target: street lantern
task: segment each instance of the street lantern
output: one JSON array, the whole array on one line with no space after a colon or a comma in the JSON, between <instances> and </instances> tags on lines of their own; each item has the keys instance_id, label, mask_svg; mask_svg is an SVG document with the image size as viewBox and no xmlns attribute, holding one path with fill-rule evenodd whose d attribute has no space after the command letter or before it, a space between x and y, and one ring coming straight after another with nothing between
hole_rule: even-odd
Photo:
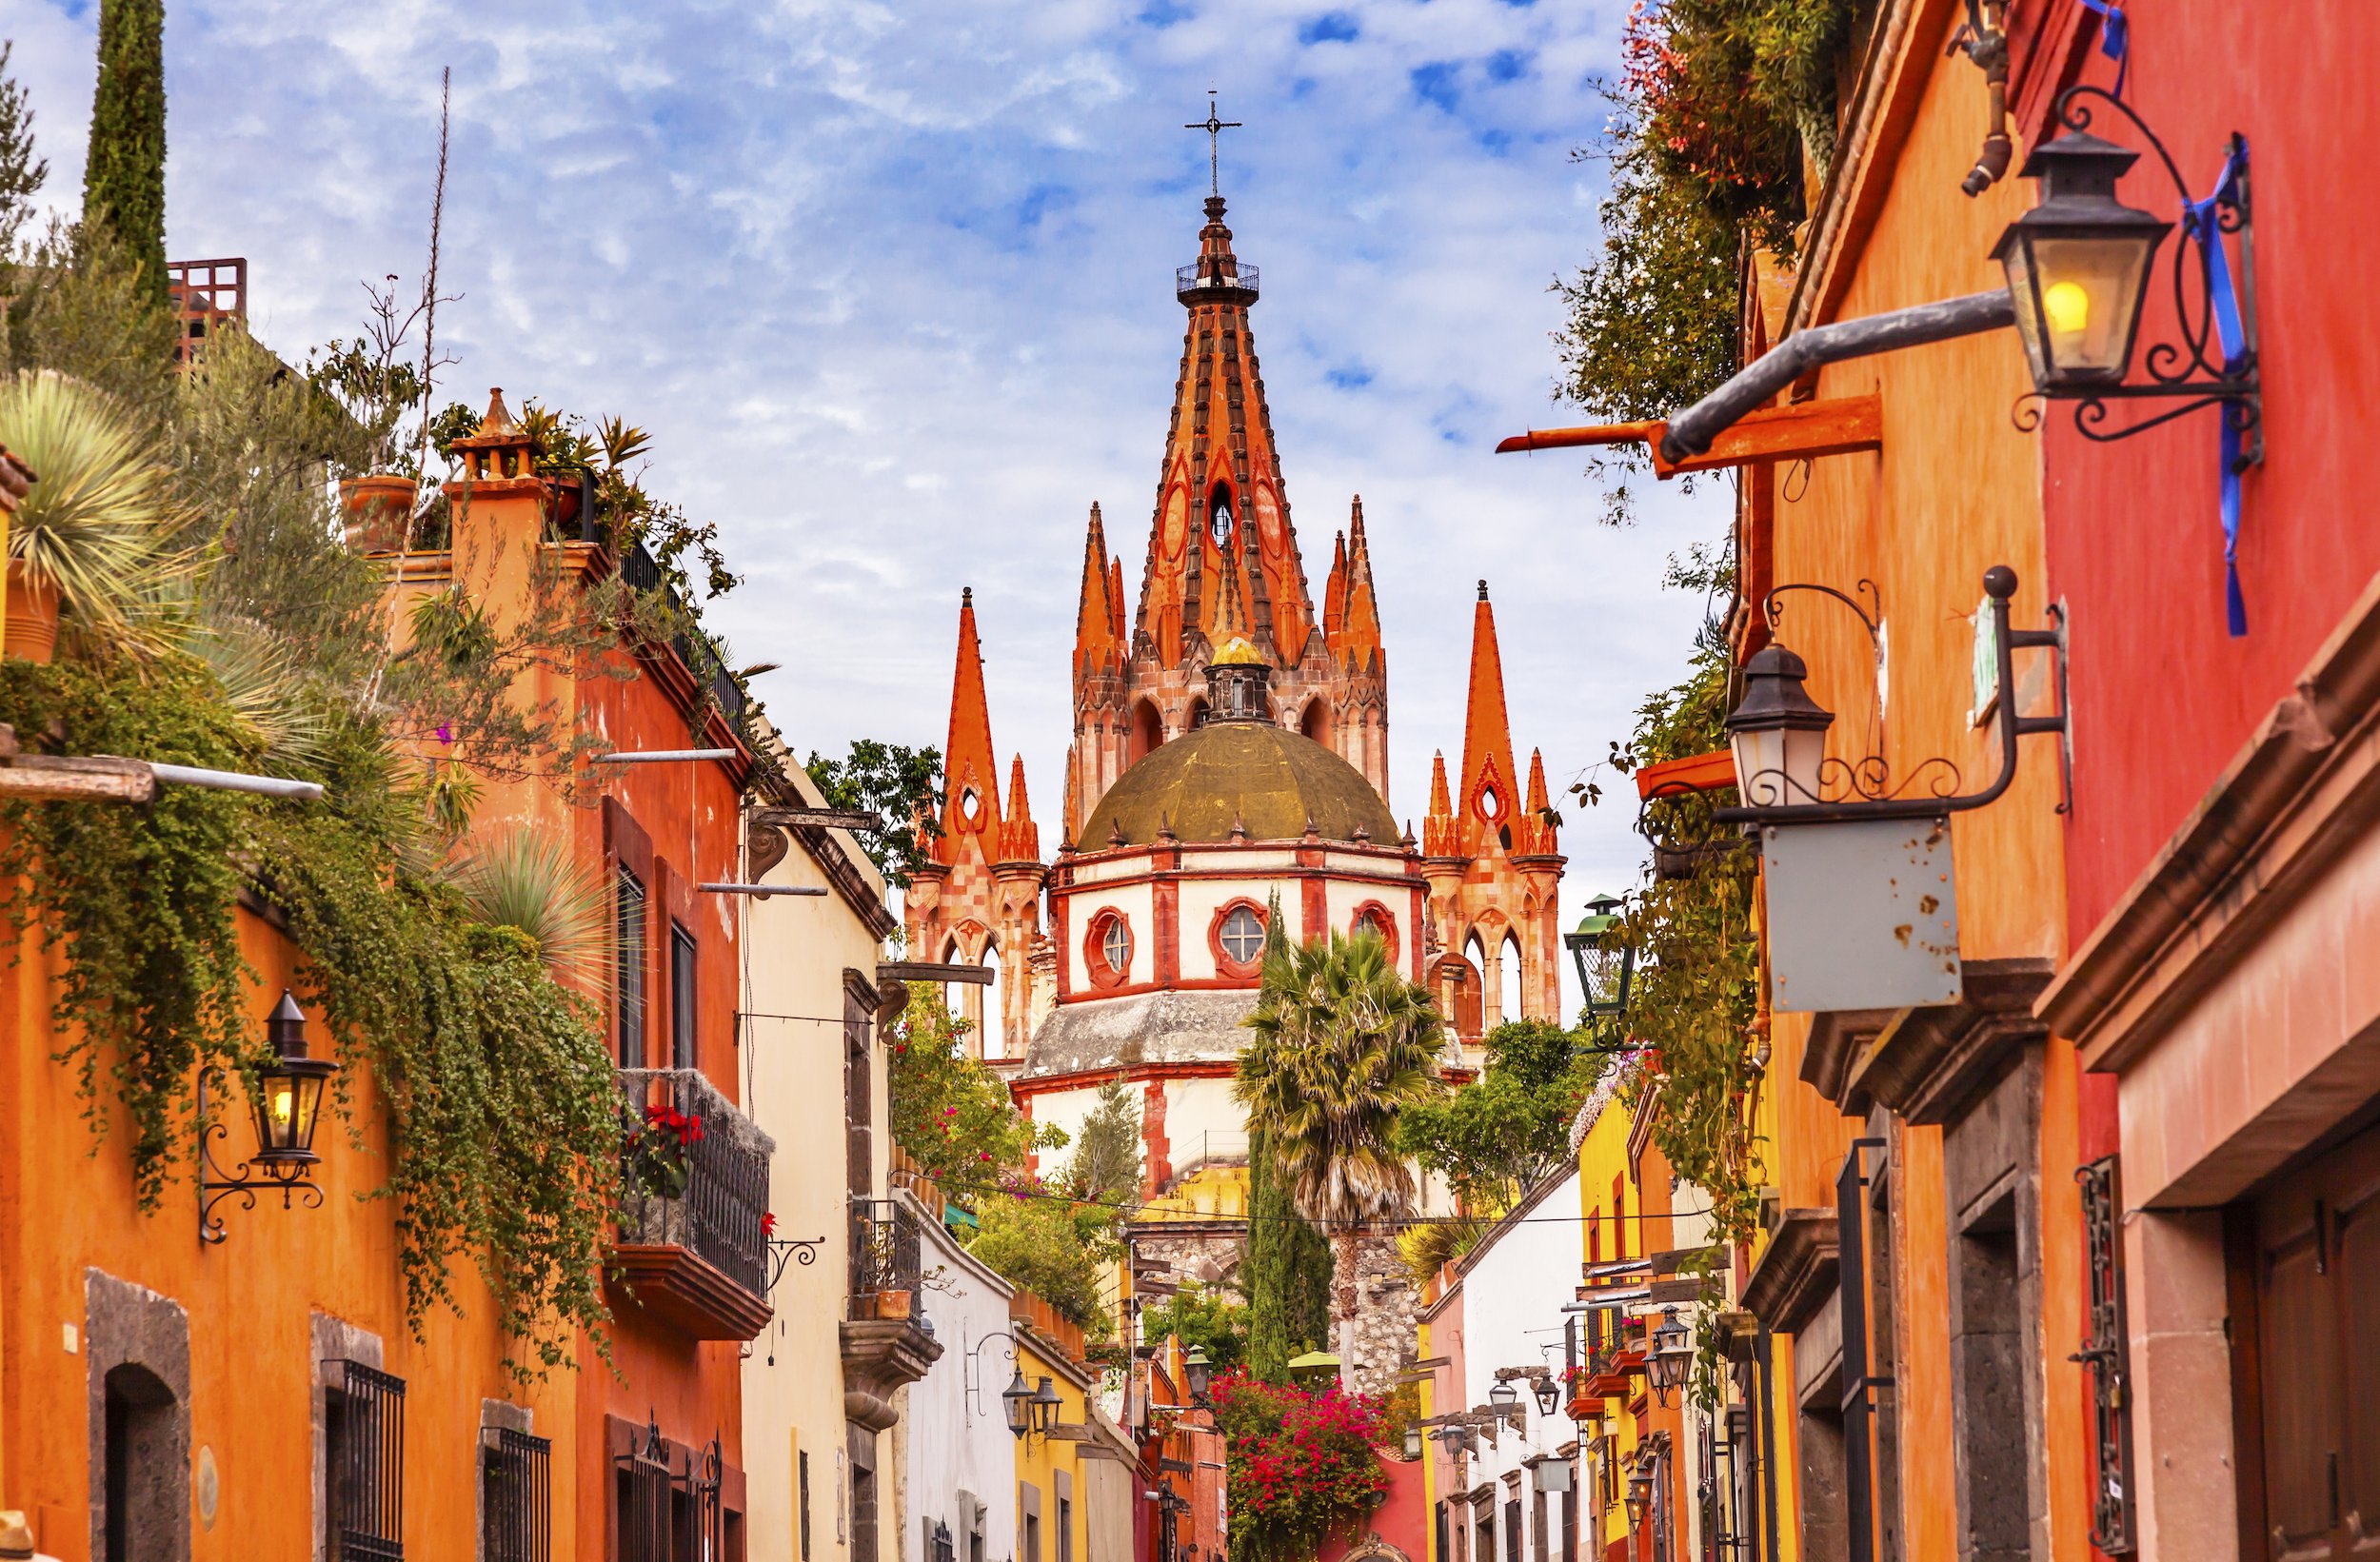
<instances>
[{"instance_id":1,"label":"street lantern","mask_svg":"<svg viewBox=\"0 0 2380 1562\"><path fill-rule=\"evenodd\" d=\"M1423 1452L1424 1436L1422 1429L1418 1425L1409 1425L1403 1433L1403 1453L1405 1460L1412 1461L1419 1459Z\"/></svg>"},{"instance_id":2,"label":"street lantern","mask_svg":"<svg viewBox=\"0 0 2380 1562\"><path fill-rule=\"evenodd\" d=\"M1508 1413L1518 1404L1518 1394L1509 1379L1499 1379L1488 1394L1489 1403L1498 1411Z\"/></svg>"},{"instance_id":3,"label":"street lantern","mask_svg":"<svg viewBox=\"0 0 2380 1562\"><path fill-rule=\"evenodd\" d=\"M1663 1322L1654 1333L1648 1365L1649 1377L1662 1403L1667 1405L1671 1394L1683 1386L1691 1371L1695 1354L1689 1331L1676 1317L1674 1309L1664 1309Z\"/></svg>"},{"instance_id":4,"label":"street lantern","mask_svg":"<svg viewBox=\"0 0 2380 1562\"><path fill-rule=\"evenodd\" d=\"M323 1195L310 1174L320 1158L312 1149L326 1082L340 1070L338 1063L310 1058L305 1035L307 1017L286 988L266 1025L271 1056L256 1072L251 1110L255 1147L250 1157L227 1173L214 1159L208 1139L229 1135L228 1125L209 1120L208 1071L201 1070L198 1088L202 1163L198 1181L200 1240L212 1245L227 1239L223 1222L212 1212L221 1199L238 1194L245 1208L253 1209L257 1191L280 1191L286 1208L302 1196L309 1207L319 1207Z\"/></svg>"},{"instance_id":5,"label":"street lantern","mask_svg":"<svg viewBox=\"0 0 2380 1562\"><path fill-rule=\"evenodd\" d=\"M1617 1016L1625 1014L1633 972L1635 951L1620 914L1624 904L1616 896L1597 895L1586 901L1587 911L1575 931L1564 936L1564 944L1574 956L1587 1014Z\"/></svg>"},{"instance_id":6,"label":"street lantern","mask_svg":"<svg viewBox=\"0 0 2380 1562\"><path fill-rule=\"evenodd\" d=\"M1013 1435L1022 1441L1033 1429L1031 1405L1034 1395L1019 1366L1016 1370L1010 1385L1002 1394L1006 1423Z\"/></svg>"},{"instance_id":7,"label":"street lantern","mask_svg":"<svg viewBox=\"0 0 2380 1562\"><path fill-rule=\"evenodd\" d=\"M1034 1431L1046 1434L1055 1425L1063 1403L1054 1388L1053 1378L1047 1374L1039 1377L1039 1386L1031 1400Z\"/></svg>"},{"instance_id":8,"label":"street lantern","mask_svg":"<svg viewBox=\"0 0 2380 1562\"><path fill-rule=\"evenodd\" d=\"M1560 1386L1553 1376L1548 1374L1537 1377L1534 1383L1534 1390L1541 1414L1549 1417L1555 1414L1560 1403Z\"/></svg>"},{"instance_id":9,"label":"street lantern","mask_svg":"<svg viewBox=\"0 0 2380 1562\"><path fill-rule=\"evenodd\" d=\"M1185 1374L1189 1393L1194 1402L1201 1404L1207 1402L1211 1382L1211 1364L1201 1347L1193 1345L1184 1356Z\"/></svg>"},{"instance_id":10,"label":"street lantern","mask_svg":"<svg viewBox=\"0 0 2380 1562\"><path fill-rule=\"evenodd\" d=\"M1642 1526L1651 1511L1653 1492L1653 1480L1649 1471L1638 1469L1631 1474L1628 1482L1625 1502L1632 1529Z\"/></svg>"},{"instance_id":11,"label":"street lantern","mask_svg":"<svg viewBox=\"0 0 2380 1562\"><path fill-rule=\"evenodd\" d=\"M2042 200L2005 228L1992 254L2006 270L2020 336L2037 390L2044 394L2079 393L2120 383L2127 374L2153 256L2172 224L2116 200L2114 184L2139 157L2137 151L2076 129L2034 148L2020 172L2042 183Z\"/></svg>"},{"instance_id":12,"label":"street lantern","mask_svg":"<svg viewBox=\"0 0 2380 1562\"><path fill-rule=\"evenodd\" d=\"M306 1016L287 989L268 1022L268 1036L275 1057L258 1071L258 1087L254 1103L258 1148L254 1163L265 1168L308 1165L320 1158L311 1151L325 1083L339 1068L330 1060L310 1058L305 1036Z\"/></svg>"},{"instance_id":13,"label":"street lantern","mask_svg":"<svg viewBox=\"0 0 2380 1562\"><path fill-rule=\"evenodd\" d=\"M1825 735L1835 718L1806 693L1807 665L1799 656L1774 641L1753 656L1744 668L1744 696L1724 722L1730 736L1738 790L1745 806L1763 808L1819 802L1820 773L1825 754Z\"/></svg>"}]
</instances>

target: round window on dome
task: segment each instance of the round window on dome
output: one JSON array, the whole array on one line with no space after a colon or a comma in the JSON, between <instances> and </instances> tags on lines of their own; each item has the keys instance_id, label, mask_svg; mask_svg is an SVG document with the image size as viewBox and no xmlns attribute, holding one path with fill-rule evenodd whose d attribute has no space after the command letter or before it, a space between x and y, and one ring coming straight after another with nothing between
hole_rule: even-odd
<instances>
[{"instance_id":1,"label":"round window on dome","mask_svg":"<svg viewBox=\"0 0 2380 1562\"><path fill-rule=\"evenodd\" d=\"M1103 919L1099 936L1099 949L1109 975L1121 979L1129 971L1133 947L1133 939L1127 923L1121 916L1111 914Z\"/></svg>"},{"instance_id":2,"label":"round window on dome","mask_svg":"<svg viewBox=\"0 0 2380 1562\"><path fill-rule=\"evenodd\" d=\"M1223 952L1233 963L1245 966L1255 963L1262 954L1265 939L1263 919L1252 907L1241 905L1233 908L1224 919L1219 937Z\"/></svg>"}]
</instances>

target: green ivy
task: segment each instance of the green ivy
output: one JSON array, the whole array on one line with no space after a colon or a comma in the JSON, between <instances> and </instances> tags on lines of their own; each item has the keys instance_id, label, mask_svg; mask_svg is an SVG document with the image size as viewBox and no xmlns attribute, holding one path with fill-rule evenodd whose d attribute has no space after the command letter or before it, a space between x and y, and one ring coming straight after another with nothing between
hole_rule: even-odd
<instances>
[{"instance_id":1,"label":"green ivy","mask_svg":"<svg viewBox=\"0 0 2380 1562\"><path fill-rule=\"evenodd\" d=\"M256 815L289 809L248 795L169 786L146 809L111 803L12 802L1 808L0 878L8 886L4 911L16 935L37 928L44 950L63 956L53 1024L63 1042L57 1060L76 1066L88 1119L104 1134L108 1099L121 1100L130 1122L129 1151L141 1207L155 1209L171 1172L176 1148L196 1142L187 1124L198 1073L246 1067L261 1056L261 1033L247 1022L248 997L256 980L239 947L234 911L243 882L235 860ZM24 744L79 756L114 754L214 768L240 768L252 752L235 721L211 697L210 680L198 663L175 657L150 667L147 678L108 679L78 666L0 661L0 715Z\"/></svg>"},{"instance_id":2,"label":"green ivy","mask_svg":"<svg viewBox=\"0 0 2380 1562\"><path fill-rule=\"evenodd\" d=\"M602 1334L601 1261L622 1139L614 1073L591 1007L554 981L525 936L473 921L455 892L418 866L420 798L391 783L393 766L372 732L343 724L325 746L326 801L303 804L169 785L150 807L50 801L9 804L0 859L10 925L62 957L56 1025L95 1129L105 1131L111 1102L129 1119L129 1155L143 1208L154 1208L193 1144L194 1086L201 1071L248 1070L262 1058L263 1029L248 1019L257 979L239 951L238 902L245 889L278 908L303 955L298 998L339 1043L338 1104L356 1148L373 1153L365 1123L386 1121L387 1178L367 1196L395 1204L408 1319L417 1330L434 1306L459 1310L452 1263L469 1253L495 1298L500 1325L543 1371L570 1362L574 1328ZM218 768L253 768L257 754L203 664L172 654L141 668L0 662L0 714L29 744L66 754L118 754Z\"/></svg>"}]
</instances>

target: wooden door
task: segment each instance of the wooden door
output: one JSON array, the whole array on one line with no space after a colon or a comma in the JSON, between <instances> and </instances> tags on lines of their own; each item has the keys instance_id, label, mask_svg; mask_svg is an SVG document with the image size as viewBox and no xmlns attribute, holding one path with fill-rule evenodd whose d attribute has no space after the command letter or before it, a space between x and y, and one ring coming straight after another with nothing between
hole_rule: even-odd
<instances>
[{"instance_id":1,"label":"wooden door","mask_svg":"<svg viewBox=\"0 0 2380 1562\"><path fill-rule=\"evenodd\" d=\"M2256 1320L2266 1553L2271 1562L2333 1562L2380 1557L2380 1127L2369 1129L2286 1178L2256 1200Z\"/></svg>"}]
</instances>

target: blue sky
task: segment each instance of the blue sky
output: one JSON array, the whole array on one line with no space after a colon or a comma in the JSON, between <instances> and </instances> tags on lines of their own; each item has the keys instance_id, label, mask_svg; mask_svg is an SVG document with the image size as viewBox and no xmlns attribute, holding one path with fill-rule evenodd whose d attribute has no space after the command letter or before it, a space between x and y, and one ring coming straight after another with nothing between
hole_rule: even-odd
<instances>
[{"instance_id":1,"label":"blue sky","mask_svg":"<svg viewBox=\"0 0 2380 1562\"><path fill-rule=\"evenodd\" d=\"M1677 676L1700 603L1657 588L1663 555L1725 529L1726 489L1654 493L1634 529L1598 527L1599 499L1572 456L1493 457L1498 436L1578 418L1550 404L1559 307L1547 286L1592 252L1600 167L1570 156L1596 133L1625 0L1385 0L1296 7L1245 0L835 0L670 6L180 0L169 9L169 248L176 258L248 256L257 333L288 354L354 327L367 277L418 274L426 242L440 66L454 68L455 123L442 267L453 392L626 415L656 434L650 485L716 523L747 584L711 610L741 661L784 662L759 689L796 747L838 748L853 735L942 741L960 587L976 588L997 742L1024 755L1046 845L1054 846L1068 702L1066 665L1086 511L1100 500L1135 595L1182 327L1170 270L1192 256L1206 183L1206 90L1245 129L1223 134L1222 180L1240 255L1264 269L1254 321L1295 520L1318 592L1352 493L1364 497L1391 655L1393 806L1418 815L1434 748L1459 746L1473 581L1489 578L1499 620L1516 743L1542 746L1557 784L1599 760L1646 690ZM91 79L91 6L34 0L8 19L60 201L77 198ZM1631 808L1571 811L1569 900L1634 874Z\"/></svg>"}]
</instances>

